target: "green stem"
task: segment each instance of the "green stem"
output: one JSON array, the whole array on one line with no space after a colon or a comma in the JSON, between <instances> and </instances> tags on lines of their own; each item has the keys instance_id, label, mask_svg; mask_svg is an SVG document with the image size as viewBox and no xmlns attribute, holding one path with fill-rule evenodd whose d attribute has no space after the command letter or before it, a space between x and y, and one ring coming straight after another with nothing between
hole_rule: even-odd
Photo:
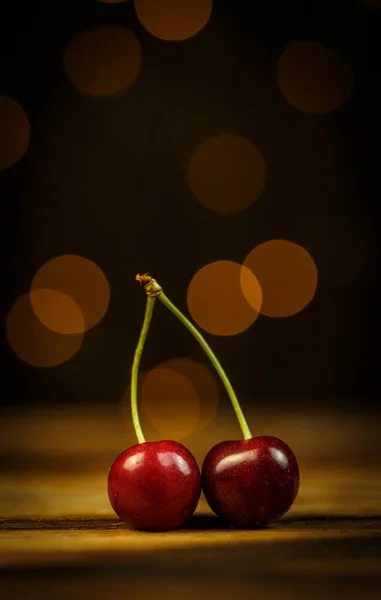
<instances>
[{"instance_id":1,"label":"green stem","mask_svg":"<svg viewBox=\"0 0 381 600\"><path fill-rule=\"evenodd\" d=\"M203 349L209 358L220 378L226 390L231 402L240 426L243 436L245 440L253 438L245 417L243 413L237 397L231 384L223 368L210 347L202 335L177 307L173 304L163 292L156 295L166 307L178 318L194 337Z\"/></svg>"},{"instance_id":2,"label":"green stem","mask_svg":"<svg viewBox=\"0 0 381 600\"><path fill-rule=\"evenodd\" d=\"M139 369L141 358L148 332L152 316L154 305L156 300L155 296L147 296L147 301L145 314L143 323L138 343L135 351L132 369L131 380L131 410L134 429L139 443L143 443L146 441L143 434L138 413L138 381Z\"/></svg>"}]
</instances>

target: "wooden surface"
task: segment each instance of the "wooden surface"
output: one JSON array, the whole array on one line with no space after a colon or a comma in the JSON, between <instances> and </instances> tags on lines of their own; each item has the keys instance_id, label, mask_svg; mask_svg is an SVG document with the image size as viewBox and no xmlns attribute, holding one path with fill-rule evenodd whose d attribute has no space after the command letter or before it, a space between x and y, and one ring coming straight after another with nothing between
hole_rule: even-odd
<instances>
[{"instance_id":1,"label":"wooden surface","mask_svg":"<svg viewBox=\"0 0 381 600\"><path fill-rule=\"evenodd\" d=\"M254 598L377 598L381 587L381 527L380 424L377 416L335 413L327 409L309 407L305 412L267 412L262 410L255 417L257 434L272 433L290 443L299 459L301 470L301 489L294 507L279 523L260 530L240 531L224 526L212 515L203 498L193 519L180 530L166 533L145 533L131 530L114 516L107 501L106 486L108 466L119 452L134 442L133 435L116 411L36 410L29 414L18 411L1 415L0 532L0 589L4 598L58 599L101 598L163 599L182 598ZM184 441L200 463L208 448L221 439L236 438L239 434L231 415L219 414L212 425Z\"/></svg>"}]
</instances>

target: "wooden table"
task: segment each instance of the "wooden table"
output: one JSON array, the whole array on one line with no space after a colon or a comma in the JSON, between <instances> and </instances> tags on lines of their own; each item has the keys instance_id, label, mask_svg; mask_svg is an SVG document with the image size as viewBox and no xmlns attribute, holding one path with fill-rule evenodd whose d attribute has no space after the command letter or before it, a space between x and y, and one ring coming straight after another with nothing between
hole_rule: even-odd
<instances>
[{"instance_id":1,"label":"wooden table","mask_svg":"<svg viewBox=\"0 0 381 600\"><path fill-rule=\"evenodd\" d=\"M86 598L104 599L123 598L143 600L153 597L164 600L196 598L281 599L379 598L381 586L381 491L379 447L380 427L379 418L310 407L304 411L271 412L263 410L255 416L256 432L277 435L292 445L301 466L301 489L294 507L280 522L262 530L240 531L224 526L212 514L202 497L195 517L183 528L169 533L147 533L134 531L118 520L109 507L105 488L108 466L120 451L134 442L132 434L116 410L52 409L6 412L1 417L0 542L0 571L2 599L74 600ZM236 438L239 434L231 414L222 413L205 431L197 432L186 442L200 463L208 448L221 439Z\"/></svg>"}]
</instances>

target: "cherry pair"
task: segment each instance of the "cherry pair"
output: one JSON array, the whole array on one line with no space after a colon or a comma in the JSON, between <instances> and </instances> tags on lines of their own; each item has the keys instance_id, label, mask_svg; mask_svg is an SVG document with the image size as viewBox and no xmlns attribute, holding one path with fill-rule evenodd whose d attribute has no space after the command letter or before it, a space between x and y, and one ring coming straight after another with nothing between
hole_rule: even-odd
<instances>
[{"instance_id":1,"label":"cherry pair","mask_svg":"<svg viewBox=\"0 0 381 600\"><path fill-rule=\"evenodd\" d=\"M122 452L111 466L108 479L108 494L112 508L120 518L137 529L160 531L176 529L191 517L197 506L202 488L209 505L217 515L238 527L257 527L272 522L286 513L294 502L299 489L299 471L296 459L290 448L279 439L271 436L253 437L251 433L234 391L222 367L204 338L188 319L172 304L156 281L148 275L137 275L137 279L145 289L147 296L147 306L143 325L133 362L131 381L131 410L134 427L139 443ZM146 442L140 424L137 405L137 385L140 361L148 331L156 298L160 299L179 319L198 341L209 357L227 391L243 433L244 440L220 442L210 450L203 463L201 474L195 459L186 447L175 441Z\"/></svg>"}]
</instances>

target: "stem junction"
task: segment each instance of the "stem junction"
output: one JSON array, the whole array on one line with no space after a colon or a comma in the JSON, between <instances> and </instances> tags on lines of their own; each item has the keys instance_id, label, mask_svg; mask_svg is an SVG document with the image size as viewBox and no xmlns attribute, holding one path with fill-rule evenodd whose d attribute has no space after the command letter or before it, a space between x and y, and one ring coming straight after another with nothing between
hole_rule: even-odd
<instances>
[{"instance_id":1,"label":"stem junction","mask_svg":"<svg viewBox=\"0 0 381 600\"><path fill-rule=\"evenodd\" d=\"M237 397L231 384L222 366L214 353L202 335L190 321L169 299L164 293L160 285L147 272L145 275L136 275L136 280L142 285L147 295L147 311L149 299L153 301L157 298L171 311L190 332L202 348L210 360L226 390L234 410L242 432L244 439L252 439L252 435ZM144 345L145 336L142 344ZM136 420L139 425L138 417ZM134 428L139 435L136 427Z\"/></svg>"}]
</instances>

